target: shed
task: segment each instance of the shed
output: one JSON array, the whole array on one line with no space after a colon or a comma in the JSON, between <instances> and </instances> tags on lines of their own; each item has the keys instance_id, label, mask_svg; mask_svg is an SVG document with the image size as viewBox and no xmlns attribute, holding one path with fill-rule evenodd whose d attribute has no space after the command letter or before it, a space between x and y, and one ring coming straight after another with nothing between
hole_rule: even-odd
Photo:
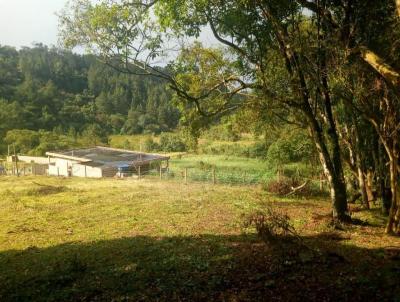
<instances>
[{"instance_id":1,"label":"shed","mask_svg":"<svg viewBox=\"0 0 400 302\"><path fill-rule=\"evenodd\" d=\"M166 168L168 165L169 157L164 155L148 153L105 147L96 146L92 148L78 149L45 153L49 158L49 163L48 175L64 176L91 177L95 178L121 176L140 174L144 174L154 167L161 167L162 163L166 161Z\"/></svg>"}]
</instances>

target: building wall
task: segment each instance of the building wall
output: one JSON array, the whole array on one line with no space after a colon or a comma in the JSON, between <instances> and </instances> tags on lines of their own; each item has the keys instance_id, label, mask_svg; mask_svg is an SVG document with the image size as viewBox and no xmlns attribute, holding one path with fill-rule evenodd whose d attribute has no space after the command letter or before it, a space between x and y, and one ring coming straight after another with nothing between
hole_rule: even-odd
<instances>
[{"instance_id":1,"label":"building wall","mask_svg":"<svg viewBox=\"0 0 400 302\"><path fill-rule=\"evenodd\" d=\"M76 163L76 161L75 161L64 159L55 158L53 163L49 165L48 173L49 175L58 176L64 176L66 177L71 176L70 172L72 168L72 165Z\"/></svg>"},{"instance_id":2,"label":"building wall","mask_svg":"<svg viewBox=\"0 0 400 302\"><path fill-rule=\"evenodd\" d=\"M88 166L81 164L73 164L72 167L72 176L81 177L100 178L103 176L102 173L102 169L98 167L94 167Z\"/></svg>"},{"instance_id":3,"label":"building wall","mask_svg":"<svg viewBox=\"0 0 400 302\"><path fill-rule=\"evenodd\" d=\"M30 163L45 164L49 164L49 158L45 157L26 156L19 155L18 156L18 160L24 162ZM54 158L50 158L50 163L54 163L55 161L55 159Z\"/></svg>"}]
</instances>

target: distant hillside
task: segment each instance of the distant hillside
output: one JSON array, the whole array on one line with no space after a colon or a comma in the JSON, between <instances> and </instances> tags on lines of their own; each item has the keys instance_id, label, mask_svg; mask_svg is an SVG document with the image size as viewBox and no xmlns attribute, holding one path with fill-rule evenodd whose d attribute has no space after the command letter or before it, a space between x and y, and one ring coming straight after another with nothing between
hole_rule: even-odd
<instances>
[{"instance_id":1,"label":"distant hillside","mask_svg":"<svg viewBox=\"0 0 400 302\"><path fill-rule=\"evenodd\" d=\"M81 133L88 129L96 129L104 135L117 134L157 133L174 129L177 125L179 118L179 112L171 103L171 96L162 80L145 76L141 77L122 74L104 65L93 56L75 54L55 48L50 48L39 44L31 48L23 48L18 51L14 48L6 46L0 46L0 144L8 130L15 129L43 130L50 131L55 130L59 133Z\"/></svg>"}]
</instances>

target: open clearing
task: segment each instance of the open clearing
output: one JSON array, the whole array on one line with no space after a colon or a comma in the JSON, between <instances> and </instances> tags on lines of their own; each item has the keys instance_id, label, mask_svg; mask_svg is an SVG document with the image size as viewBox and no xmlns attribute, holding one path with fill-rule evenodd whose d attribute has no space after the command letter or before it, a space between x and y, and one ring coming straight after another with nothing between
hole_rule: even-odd
<instances>
[{"instance_id":1,"label":"open clearing","mask_svg":"<svg viewBox=\"0 0 400 302\"><path fill-rule=\"evenodd\" d=\"M400 297L399 281L400 269L400 239L383 235L383 220L377 209L370 212L354 211L353 217L360 219L361 224L336 230L328 226L329 203L322 199L280 199L270 195L255 186L230 186L193 183L187 185L177 182L151 179L133 180L102 180L37 177L0 177L0 301L181 301L208 300L231 301L353 301L370 300L393 301L393 297ZM243 228L243 216L270 206L288 214L304 243L318 253L309 253L290 245L282 245L280 250L265 244L255 235L255 231Z\"/></svg>"}]
</instances>

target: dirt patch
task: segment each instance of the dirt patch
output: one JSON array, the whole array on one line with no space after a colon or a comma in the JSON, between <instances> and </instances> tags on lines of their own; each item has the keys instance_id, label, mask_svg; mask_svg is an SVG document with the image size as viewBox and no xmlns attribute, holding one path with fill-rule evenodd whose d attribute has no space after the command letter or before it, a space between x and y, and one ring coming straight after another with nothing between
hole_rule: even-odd
<instances>
[{"instance_id":1,"label":"dirt patch","mask_svg":"<svg viewBox=\"0 0 400 302\"><path fill-rule=\"evenodd\" d=\"M55 194L67 191L69 189L65 186L57 186L47 185L36 183L35 182L33 183L37 186L36 187L31 189L26 192L26 195L31 196L43 196L48 195Z\"/></svg>"}]
</instances>

